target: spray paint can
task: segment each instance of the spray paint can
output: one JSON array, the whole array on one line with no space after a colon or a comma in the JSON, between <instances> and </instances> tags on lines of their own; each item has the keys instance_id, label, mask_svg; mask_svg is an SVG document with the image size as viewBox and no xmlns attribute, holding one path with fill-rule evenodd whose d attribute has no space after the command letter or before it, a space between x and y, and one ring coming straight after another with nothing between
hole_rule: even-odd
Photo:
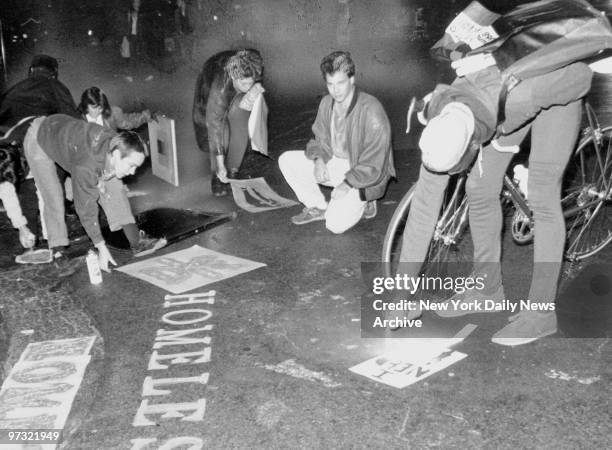
<instances>
[{"instance_id":1,"label":"spray paint can","mask_svg":"<svg viewBox=\"0 0 612 450\"><path fill-rule=\"evenodd\" d=\"M87 252L86 260L90 281L91 284L100 284L102 281L102 275L97 254L92 248Z\"/></svg>"}]
</instances>

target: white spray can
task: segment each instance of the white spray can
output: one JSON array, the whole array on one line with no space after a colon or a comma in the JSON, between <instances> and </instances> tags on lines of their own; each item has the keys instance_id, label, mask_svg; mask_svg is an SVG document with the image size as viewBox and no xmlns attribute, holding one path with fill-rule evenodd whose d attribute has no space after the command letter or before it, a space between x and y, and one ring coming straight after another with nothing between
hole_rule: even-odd
<instances>
[{"instance_id":1,"label":"white spray can","mask_svg":"<svg viewBox=\"0 0 612 450\"><path fill-rule=\"evenodd\" d=\"M90 281L91 284L100 284L102 281L102 275L97 254L92 248L87 252L86 260Z\"/></svg>"}]
</instances>

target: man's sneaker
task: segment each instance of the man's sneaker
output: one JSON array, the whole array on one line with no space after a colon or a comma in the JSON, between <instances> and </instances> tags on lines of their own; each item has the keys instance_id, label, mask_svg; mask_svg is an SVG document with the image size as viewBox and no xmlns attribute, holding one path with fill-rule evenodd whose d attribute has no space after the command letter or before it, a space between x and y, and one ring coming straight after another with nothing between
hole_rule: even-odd
<instances>
[{"instance_id":1,"label":"man's sneaker","mask_svg":"<svg viewBox=\"0 0 612 450\"><path fill-rule=\"evenodd\" d=\"M441 317L457 317L469 314L488 312L496 312L503 309L487 308L493 304L486 301L501 302L505 302L505 296L502 284L494 293L488 294L476 289L469 289L460 294L456 294L444 301L439 303L439 309L435 310L436 314Z\"/></svg>"},{"instance_id":2,"label":"man's sneaker","mask_svg":"<svg viewBox=\"0 0 612 450\"><path fill-rule=\"evenodd\" d=\"M20 264L44 264L49 263L53 261L53 256L50 249L28 249L22 254L16 256L15 261Z\"/></svg>"},{"instance_id":3,"label":"man's sneaker","mask_svg":"<svg viewBox=\"0 0 612 450\"><path fill-rule=\"evenodd\" d=\"M492 342L498 344L508 346L516 346L526 344L534 341L540 338L556 333L557 329L557 321L556 314L552 312L543 313L534 311L523 311L509 318L511 322L495 334L492 338Z\"/></svg>"},{"instance_id":4,"label":"man's sneaker","mask_svg":"<svg viewBox=\"0 0 612 450\"><path fill-rule=\"evenodd\" d=\"M375 200L367 202L364 210L363 217L365 219L370 219L374 218L377 214L377 204Z\"/></svg>"},{"instance_id":5,"label":"man's sneaker","mask_svg":"<svg viewBox=\"0 0 612 450\"><path fill-rule=\"evenodd\" d=\"M310 208L305 207L300 214L296 215L291 218L292 223L296 225L300 225L309 223L315 221L325 220L325 210L320 209L316 207Z\"/></svg>"},{"instance_id":6,"label":"man's sneaker","mask_svg":"<svg viewBox=\"0 0 612 450\"><path fill-rule=\"evenodd\" d=\"M167 240L165 238L161 238L157 239L149 236L143 231L145 230L140 230L140 238L138 244L131 249L135 257L140 257L148 255L162 248L167 244Z\"/></svg>"}]
</instances>

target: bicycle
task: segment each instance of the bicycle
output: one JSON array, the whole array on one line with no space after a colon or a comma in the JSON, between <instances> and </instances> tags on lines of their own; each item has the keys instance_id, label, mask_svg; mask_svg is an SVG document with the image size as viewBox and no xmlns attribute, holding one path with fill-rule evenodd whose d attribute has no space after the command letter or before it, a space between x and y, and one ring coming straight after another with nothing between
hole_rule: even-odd
<instances>
[{"instance_id":1,"label":"bicycle","mask_svg":"<svg viewBox=\"0 0 612 450\"><path fill-rule=\"evenodd\" d=\"M564 178L561 203L567 231L564 257L570 261L579 261L597 253L607 246L612 240L612 125L601 127L593 108L585 101L584 110L588 125L583 130L577 147L567 166ZM451 178L423 267L452 261L452 255L458 256L468 222L468 204L464 187L468 172L464 172ZM532 212L526 199L517 182L506 173L501 194L504 210L512 214L510 230L515 243L523 245L531 242L535 233ZM387 276L392 274L399 259L403 229L409 210L415 185L403 196L390 221L383 241L382 258Z\"/></svg>"}]
</instances>

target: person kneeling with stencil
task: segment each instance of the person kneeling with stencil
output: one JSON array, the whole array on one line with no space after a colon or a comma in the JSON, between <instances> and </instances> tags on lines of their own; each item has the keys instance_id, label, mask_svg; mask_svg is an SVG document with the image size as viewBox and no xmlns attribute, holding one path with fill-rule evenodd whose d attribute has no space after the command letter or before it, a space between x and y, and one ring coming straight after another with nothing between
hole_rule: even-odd
<instances>
[{"instance_id":1,"label":"person kneeling with stencil","mask_svg":"<svg viewBox=\"0 0 612 450\"><path fill-rule=\"evenodd\" d=\"M63 249L69 243L64 214L63 191L55 169L56 162L72 176L75 209L83 227L97 249L101 268L109 272L109 263L117 265L103 239L98 219L98 202L102 207L108 219L111 230L132 225L136 231L133 244L129 232L125 232L134 249L140 239L129 204L122 201L113 181L135 173L136 169L142 165L146 156L146 145L136 133L128 131L118 133L105 127L61 114L56 114L46 117L39 117L33 120L24 138L24 151L38 190L43 199L42 216L47 228L48 242L53 259L61 258ZM148 239L146 247L136 257L152 252L166 245L165 239Z\"/></svg>"}]
</instances>

